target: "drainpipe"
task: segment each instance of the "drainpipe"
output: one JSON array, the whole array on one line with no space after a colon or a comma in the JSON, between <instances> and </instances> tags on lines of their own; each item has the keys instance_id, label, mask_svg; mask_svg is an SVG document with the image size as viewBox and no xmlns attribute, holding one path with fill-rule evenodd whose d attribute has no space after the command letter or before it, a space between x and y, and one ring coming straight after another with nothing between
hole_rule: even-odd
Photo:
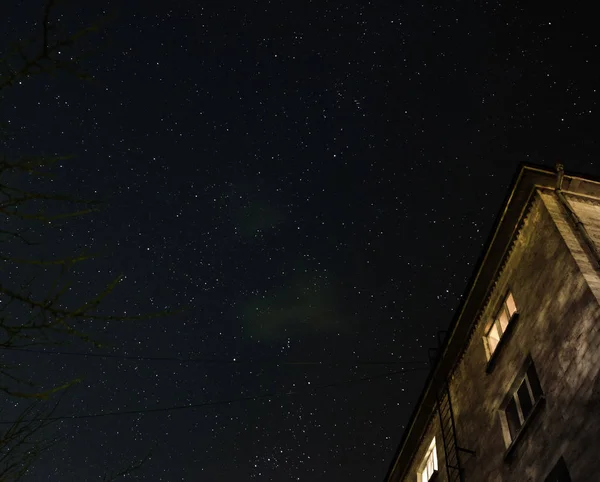
<instances>
[{"instance_id":1,"label":"drainpipe","mask_svg":"<svg viewBox=\"0 0 600 482\"><path fill-rule=\"evenodd\" d=\"M557 180L555 190L556 195L560 203L565 209L578 232L583 240L585 246L593 257L596 264L596 268L600 268L600 252L594 241L590 236L583 223L577 215L562 192L562 185L564 177L564 167L561 163L556 165L557 173Z\"/></svg>"}]
</instances>

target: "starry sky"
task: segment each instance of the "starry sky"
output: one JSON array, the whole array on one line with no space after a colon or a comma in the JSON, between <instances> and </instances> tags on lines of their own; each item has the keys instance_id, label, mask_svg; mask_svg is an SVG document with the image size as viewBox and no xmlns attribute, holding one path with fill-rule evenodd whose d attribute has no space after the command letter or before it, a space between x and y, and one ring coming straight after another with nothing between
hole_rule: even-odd
<instances>
[{"instance_id":1,"label":"starry sky","mask_svg":"<svg viewBox=\"0 0 600 482\"><path fill-rule=\"evenodd\" d=\"M97 256L75 268L70 299L85 298L122 273L123 279L102 305L102 312L115 316L172 311L169 316L132 321L90 322L84 329L107 346L101 350L84 343L1 354L46 387L83 378L62 397L55 429L63 441L40 459L24 481L100 481L102 475L152 451L149 459L130 481L382 481L427 375L428 351L450 322L519 163L565 164L566 170L600 175L598 140L599 49L592 14L571 3L540 7L524 2L263 1L225 2L110 0L102 2L62 2L52 13L51 22L68 33L100 21L102 26L63 55L82 57L88 81L66 73L36 76L6 91L0 103L0 119L11 135L1 140L4 155L71 155L53 168L49 185L54 191L103 201L101 211L43 228L39 254L51 256L88 251ZM5 1L0 8L0 46L40 33L43 1ZM6 421L21 402L4 398L1 419ZM31 253L32 247L16 246L16 252ZM17 269L2 275L18 281Z\"/></svg>"}]
</instances>

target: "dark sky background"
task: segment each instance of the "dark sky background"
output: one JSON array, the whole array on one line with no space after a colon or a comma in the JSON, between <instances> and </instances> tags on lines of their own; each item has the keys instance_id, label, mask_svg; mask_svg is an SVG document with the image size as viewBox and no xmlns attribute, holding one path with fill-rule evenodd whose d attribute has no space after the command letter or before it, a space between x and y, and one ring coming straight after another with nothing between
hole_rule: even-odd
<instances>
[{"instance_id":1,"label":"dark sky background","mask_svg":"<svg viewBox=\"0 0 600 482\"><path fill-rule=\"evenodd\" d=\"M84 82L66 74L34 78L5 92L0 114L14 134L2 144L8 154L73 155L57 166L52 184L56 191L107 201L101 212L76 219L45 234L43 250L56 254L89 250L99 257L78 268L72 296L85 296L123 272L125 278L103 305L104 313L127 315L185 308L186 312L162 318L93 324L87 329L111 347L99 351L79 341L61 351L112 354L112 358L24 353L10 354L47 387L79 376L85 380L67 393L57 413L66 416L210 404L194 408L62 420L55 427L65 440L44 457L25 481L99 481L102 474L154 449L151 458L132 481L381 481L427 376L427 351L450 321L519 163L565 164L567 170L600 175L598 140L599 52L594 15L572 3L535 5L525 2L259 1L113 1L62 3L51 17L70 32L110 14L104 26L72 52L92 52L83 64L94 79ZM0 23L2 46L37 31L43 1L1 2ZM180 358L184 361L118 358L124 356ZM310 365L285 363L292 361L324 362Z\"/></svg>"}]
</instances>

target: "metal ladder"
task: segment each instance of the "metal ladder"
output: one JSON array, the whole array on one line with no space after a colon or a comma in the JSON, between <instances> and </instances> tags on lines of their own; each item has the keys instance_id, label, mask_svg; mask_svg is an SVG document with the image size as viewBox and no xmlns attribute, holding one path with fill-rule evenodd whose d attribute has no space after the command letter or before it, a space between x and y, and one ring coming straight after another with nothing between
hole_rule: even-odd
<instances>
[{"instance_id":1,"label":"metal ladder","mask_svg":"<svg viewBox=\"0 0 600 482\"><path fill-rule=\"evenodd\" d=\"M464 482L464 473L460 463L459 452L465 452L475 456L475 451L462 448L458 446L455 427L454 416L452 408L448 383L444 380L437 396L437 403L444 450L448 482Z\"/></svg>"}]
</instances>

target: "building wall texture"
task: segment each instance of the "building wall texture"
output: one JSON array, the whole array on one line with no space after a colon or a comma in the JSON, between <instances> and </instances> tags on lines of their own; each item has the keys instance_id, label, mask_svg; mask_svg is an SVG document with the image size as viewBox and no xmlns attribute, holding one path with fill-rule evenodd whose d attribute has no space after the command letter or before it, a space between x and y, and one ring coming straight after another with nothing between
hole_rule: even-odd
<instances>
[{"instance_id":1,"label":"building wall texture","mask_svg":"<svg viewBox=\"0 0 600 482\"><path fill-rule=\"evenodd\" d=\"M475 451L477 455L459 454L467 482L542 482L560 457L564 458L573 482L600 480L600 307L600 280L597 261L593 252L581 239L567 209L552 189L541 188L535 192L523 222L508 251L462 358L456 366L450 381L450 390L459 447ZM529 422L507 458L508 441L503 434L501 409L528 357L533 361L544 395L544 401ZM483 337L508 290L513 294L519 315L496 357L493 370L485 372L489 360ZM410 482L417 481L417 472L432 438L436 436L439 470L436 482L447 482L444 451L437 412L433 406L431 422L404 480ZM597 200L566 194L567 202L583 223L591 238L600 247L600 204Z\"/></svg>"}]
</instances>

